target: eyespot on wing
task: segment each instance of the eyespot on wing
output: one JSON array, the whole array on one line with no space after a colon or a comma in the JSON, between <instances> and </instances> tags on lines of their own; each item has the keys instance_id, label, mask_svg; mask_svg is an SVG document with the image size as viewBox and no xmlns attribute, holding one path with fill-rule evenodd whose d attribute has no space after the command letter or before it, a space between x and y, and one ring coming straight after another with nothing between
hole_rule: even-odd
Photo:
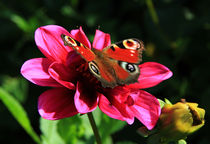
<instances>
[{"instance_id":1,"label":"eyespot on wing","mask_svg":"<svg viewBox=\"0 0 210 144\"><path fill-rule=\"evenodd\" d=\"M64 45L70 46L71 47L84 59L89 62L90 61L94 60L95 59L95 55L93 51L92 50L81 43L69 36L65 35L62 34L61 37L64 43Z\"/></svg>"}]
</instances>

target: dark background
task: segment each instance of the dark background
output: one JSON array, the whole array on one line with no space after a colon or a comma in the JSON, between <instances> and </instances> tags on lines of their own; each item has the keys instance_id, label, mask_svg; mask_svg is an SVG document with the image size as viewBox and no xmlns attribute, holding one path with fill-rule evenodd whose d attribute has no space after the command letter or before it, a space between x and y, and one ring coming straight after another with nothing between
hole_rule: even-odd
<instances>
[{"instance_id":1,"label":"dark background","mask_svg":"<svg viewBox=\"0 0 210 144\"><path fill-rule=\"evenodd\" d=\"M88 0L20 0L0 0L0 84L3 85L9 78L17 78L21 80L20 69L21 65L28 59L43 56L36 46L34 40L34 31L39 27L44 25L53 24L60 25L68 30L75 29L81 26L92 42L96 28L110 34L113 42L119 41L126 38L137 38L143 40L145 44L146 50L143 56L143 62L150 61L154 61L163 64L172 70L174 74L172 78L153 88L146 89L160 99L167 98L173 102L176 102L183 98L190 102L195 102L207 111L205 116L206 122L204 127L194 134L188 137L188 144L206 144L210 143L209 134L210 125L208 123L209 118L210 92L209 84L210 50L210 0L153 0L151 4L149 0ZM13 143L29 144L33 142L8 111L4 105L0 102L0 143L14 144ZM38 97L45 89L27 82L29 88L24 90L22 97L17 97L26 110L32 122L34 128L39 134L39 116L37 112L37 101ZM142 139L135 131L140 125L137 121L134 125L126 127L113 135L114 141L129 140L140 144Z\"/></svg>"}]
</instances>

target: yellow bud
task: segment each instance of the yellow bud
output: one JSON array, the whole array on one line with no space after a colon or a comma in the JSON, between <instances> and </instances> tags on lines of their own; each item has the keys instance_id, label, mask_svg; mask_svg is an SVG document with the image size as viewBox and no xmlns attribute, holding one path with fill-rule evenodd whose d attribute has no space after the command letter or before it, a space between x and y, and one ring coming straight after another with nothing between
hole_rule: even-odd
<instances>
[{"instance_id":1,"label":"yellow bud","mask_svg":"<svg viewBox=\"0 0 210 144\"><path fill-rule=\"evenodd\" d=\"M163 108L159 119L157 131L159 136L161 137L161 141L166 142L171 141L175 141L186 138L186 136L194 132L200 128L204 125L204 120L205 110L201 108L199 108L197 103L179 102L173 105L171 104L165 104Z\"/></svg>"}]
</instances>

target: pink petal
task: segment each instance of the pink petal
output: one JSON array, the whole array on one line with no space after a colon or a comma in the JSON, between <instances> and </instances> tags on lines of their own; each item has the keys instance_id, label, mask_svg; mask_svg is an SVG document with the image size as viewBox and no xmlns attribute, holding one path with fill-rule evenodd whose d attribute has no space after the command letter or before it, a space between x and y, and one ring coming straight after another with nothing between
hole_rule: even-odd
<instances>
[{"instance_id":1,"label":"pink petal","mask_svg":"<svg viewBox=\"0 0 210 144\"><path fill-rule=\"evenodd\" d=\"M78 29L71 30L71 36L72 34L74 38L81 43L90 48L91 48L91 44L88 39L83 30L82 31L82 27L81 27Z\"/></svg>"},{"instance_id":2,"label":"pink petal","mask_svg":"<svg viewBox=\"0 0 210 144\"><path fill-rule=\"evenodd\" d=\"M95 89L90 86L83 84L85 83L78 82L77 87L77 88L74 98L75 104L78 111L80 113L84 114L92 111L96 109L98 102L98 98L99 100L98 94Z\"/></svg>"},{"instance_id":3,"label":"pink petal","mask_svg":"<svg viewBox=\"0 0 210 144\"><path fill-rule=\"evenodd\" d=\"M47 25L49 26L45 26L38 28L35 32L35 41L37 45L40 50L45 56L53 61L62 62L60 63L65 63L66 57L68 53L68 52L72 50L73 49L67 46L64 46L64 43L61 37L61 34L70 35L68 31L61 27L56 25Z\"/></svg>"},{"instance_id":4,"label":"pink petal","mask_svg":"<svg viewBox=\"0 0 210 144\"><path fill-rule=\"evenodd\" d=\"M93 42L93 48L95 48L99 50L101 50L106 47L110 45L111 45L111 40L110 35L99 30L96 30L95 36Z\"/></svg>"},{"instance_id":5,"label":"pink petal","mask_svg":"<svg viewBox=\"0 0 210 144\"><path fill-rule=\"evenodd\" d=\"M164 80L165 80L171 77L173 74L168 68L161 64L154 62L147 62L140 65L139 64L140 70L140 75L138 79L138 83L131 84L127 87L133 88L137 88L140 89L152 87L158 84Z\"/></svg>"},{"instance_id":6,"label":"pink petal","mask_svg":"<svg viewBox=\"0 0 210 144\"><path fill-rule=\"evenodd\" d=\"M130 109L133 113L136 118L138 118L150 131L156 124L158 119L161 112L160 104L159 103L157 99L152 95L147 92L142 90L137 90L139 91L133 91L130 95L133 100L134 100L134 103L131 107L130 105Z\"/></svg>"},{"instance_id":7,"label":"pink petal","mask_svg":"<svg viewBox=\"0 0 210 144\"><path fill-rule=\"evenodd\" d=\"M75 85L72 83L76 81L76 72L70 69L64 65L56 62L55 62L51 64L48 70L50 75L54 79L59 83L64 86L70 89L75 89Z\"/></svg>"},{"instance_id":8,"label":"pink petal","mask_svg":"<svg viewBox=\"0 0 210 144\"><path fill-rule=\"evenodd\" d=\"M128 96L130 92L130 90L125 87L121 86L116 86L118 87L112 88L114 89L110 88L103 89L103 94L107 99L111 105L114 108L109 111L112 111L114 109L115 109L120 113L121 117L130 124L132 124L134 120L134 117L128 106L125 102L126 101ZM110 108L110 105L103 105L107 107L106 108L103 113L107 113L107 115L111 112L106 111L105 110L110 110L108 109ZM103 99L105 102L105 104L109 103L105 101L106 99ZM101 99L100 102L102 102Z\"/></svg>"},{"instance_id":9,"label":"pink petal","mask_svg":"<svg viewBox=\"0 0 210 144\"><path fill-rule=\"evenodd\" d=\"M127 117L123 116L117 108L109 102L109 101L105 96L101 95L100 98L99 103L99 107L101 110L103 112L112 118L120 120L125 121L129 124L132 124L134 121L134 117Z\"/></svg>"},{"instance_id":10,"label":"pink petal","mask_svg":"<svg viewBox=\"0 0 210 144\"><path fill-rule=\"evenodd\" d=\"M56 88L54 89L48 90L41 94L38 100L38 110L40 115L45 119L51 120L55 120L73 116L77 114L78 113L75 107L74 102L74 91L71 91L65 88Z\"/></svg>"},{"instance_id":11,"label":"pink petal","mask_svg":"<svg viewBox=\"0 0 210 144\"><path fill-rule=\"evenodd\" d=\"M27 61L22 65L21 70L21 74L27 79L31 82L38 85L43 86L60 87L62 86L57 82L50 76L48 72L48 68L52 62L49 59L45 58L35 58Z\"/></svg>"}]
</instances>

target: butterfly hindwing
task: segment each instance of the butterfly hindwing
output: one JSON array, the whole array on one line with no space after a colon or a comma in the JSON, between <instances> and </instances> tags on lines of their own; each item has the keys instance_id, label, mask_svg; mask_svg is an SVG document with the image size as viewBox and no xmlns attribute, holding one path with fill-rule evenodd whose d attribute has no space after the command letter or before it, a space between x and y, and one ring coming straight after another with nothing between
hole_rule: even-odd
<instances>
[{"instance_id":1,"label":"butterfly hindwing","mask_svg":"<svg viewBox=\"0 0 210 144\"><path fill-rule=\"evenodd\" d=\"M106 59L104 60L102 61L104 62L98 61L97 59L90 62L89 63L89 68L92 74L100 81L101 81L103 87L110 87L112 88L119 85L130 84L136 82L139 76L140 72L139 68L137 64L133 64L125 62L120 62L116 60L112 59L109 59L107 63Z\"/></svg>"},{"instance_id":2,"label":"butterfly hindwing","mask_svg":"<svg viewBox=\"0 0 210 144\"><path fill-rule=\"evenodd\" d=\"M89 61L93 61L91 60L95 59L95 54L91 51L92 50L81 43L69 36L65 35L62 34L61 37L64 42L64 44L69 46L73 48L77 53L81 55L82 58L89 62Z\"/></svg>"},{"instance_id":3,"label":"butterfly hindwing","mask_svg":"<svg viewBox=\"0 0 210 144\"><path fill-rule=\"evenodd\" d=\"M107 56L101 51L94 49L93 50L93 51L96 55L96 59L95 59L91 62L89 62L89 68L90 70L96 78L101 81L103 87L112 87L112 88L118 85L128 84L132 83L137 82L138 77L140 73L140 71L138 65L139 64L127 63L129 62L120 61L113 59Z\"/></svg>"}]
</instances>

